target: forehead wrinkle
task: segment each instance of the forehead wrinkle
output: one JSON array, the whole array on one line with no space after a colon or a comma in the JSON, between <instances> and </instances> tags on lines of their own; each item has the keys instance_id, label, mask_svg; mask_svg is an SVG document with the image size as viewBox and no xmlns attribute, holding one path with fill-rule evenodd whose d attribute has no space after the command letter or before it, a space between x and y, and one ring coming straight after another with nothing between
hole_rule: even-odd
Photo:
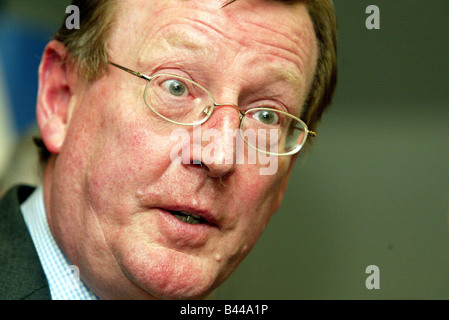
<instances>
[{"instance_id":1,"label":"forehead wrinkle","mask_svg":"<svg viewBox=\"0 0 449 320\"><path fill-rule=\"evenodd\" d=\"M315 34L313 29L313 25L308 26L306 22L298 24L303 27L299 29L299 27L292 32L285 33L285 30L275 30L264 24L254 21L249 21L244 24L242 23L238 26L244 33L248 25L251 25L257 27L258 32L252 33L252 37L245 39L249 44L262 45L273 49L273 53L283 53L285 58L296 63L302 75L306 73L308 65L313 62L315 47L316 47ZM260 33L260 29L265 32ZM267 37L267 33L272 34Z\"/></svg>"},{"instance_id":2,"label":"forehead wrinkle","mask_svg":"<svg viewBox=\"0 0 449 320\"><path fill-rule=\"evenodd\" d=\"M171 31L164 31L161 37L156 36L146 45L140 48L138 56L138 66L144 66L147 64L147 60L150 55L152 56L167 57L171 51L182 51L186 52L190 55L200 57L210 57L216 55L214 46L207 45L200 40L195 40L184 31L173 30Z\"/></svg>"},{"instance_id":3,"label":"forehead wrinkle","mask_svg":"<svg viewBox=\"0 0 449 320\"><path fill-rule=\"evenodd\" d=\"M304 72L304 60L307 56L307 52L303 47L298 45L300 43L306 45L306 32L301 31L301 36L292 34L286 35L278 30L274 30L261 23L257 23L252 21L236 21L235 25L230 25L224 22L229 28L219 28L218 24L205 20L196 20L184 17L179 18L194 24L199 27L198 31L202 34L209 36L212 31L215 41L226 44L228 51L235 50L239 51L256 48L261 46L265 46L264 52L267 48L271 48L274 56L278 55L282 51L288 59L292 61L297 61L300 71ZM205 50L210 49L209 55L214 52L215 45L199 45L197 41L192 47L199 46L199 48L195 48ZM248 25L257 26L257 30L249 30ZM181 43L187 39L180 39ZM292 40L289 36L294 37ZM282 40L278 39L282 36Z\"/></svg>"}]
</instances>

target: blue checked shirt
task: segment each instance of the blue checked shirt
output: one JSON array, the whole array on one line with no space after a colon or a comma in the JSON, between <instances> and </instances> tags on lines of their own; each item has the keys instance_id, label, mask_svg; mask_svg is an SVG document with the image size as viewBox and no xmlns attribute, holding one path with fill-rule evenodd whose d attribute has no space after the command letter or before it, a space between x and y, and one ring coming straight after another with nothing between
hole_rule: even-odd
<instances>
[{"instance_id":1,"label":"blue checked shirt","mask_svg":"<svg viewBox=\"0 0 449 320\"><path fill-rule=\"evenodd\" d=\"M37 252L49 285L52 300L97 300L98 298L84 283L79 276L79 270L77 266L71 265L66 257L57 244L50 231L47 220L44 202L42 186L39 186L21 206L21 211Z\"/></svg>"}]
</instances>

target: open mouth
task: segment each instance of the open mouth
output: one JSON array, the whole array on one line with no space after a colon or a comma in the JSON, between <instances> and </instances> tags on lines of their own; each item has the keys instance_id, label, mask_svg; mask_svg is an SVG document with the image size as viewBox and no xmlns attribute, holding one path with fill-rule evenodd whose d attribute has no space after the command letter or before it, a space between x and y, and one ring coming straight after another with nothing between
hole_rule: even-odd
<instances>
[{"instance_id":1,"label":"open mouth","mask_svg":"<svg viewBox=\"0 0 449 320\"><path fill-rule=\"evenodd\" d=\"M203 218L200 216L189 213L190 212L178 211L168 210L174 217L181 221L185 223L192 224L200 224L207 223L207 221Z\"/></svg>"}]
</instances>

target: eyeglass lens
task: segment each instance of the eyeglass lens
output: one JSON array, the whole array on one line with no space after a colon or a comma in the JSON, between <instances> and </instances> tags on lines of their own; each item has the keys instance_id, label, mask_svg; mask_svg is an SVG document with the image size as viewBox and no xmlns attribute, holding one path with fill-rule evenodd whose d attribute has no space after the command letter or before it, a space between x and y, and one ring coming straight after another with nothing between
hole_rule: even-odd
<instances>
[{"instance_id":1,"label":"eyeglass lens","mask_svg":"<svg viewBox=\"0 0 449 320\"><path fill-rule=\"evenodd\" d=\"M214 98L206 89L191 80L176 76L159 74L152 77L145 88L144 99L148 107L154 112L167 120L186 125L201 123L209 116L214 104ZM268 108L255 108L247 111L241 122L240 131L242 137L250 146L263 152L270 152L276 154L283 154L295 151L303 145L307 137L304 125L288 114L283 112Z\"/></svg>"}]
</instances>

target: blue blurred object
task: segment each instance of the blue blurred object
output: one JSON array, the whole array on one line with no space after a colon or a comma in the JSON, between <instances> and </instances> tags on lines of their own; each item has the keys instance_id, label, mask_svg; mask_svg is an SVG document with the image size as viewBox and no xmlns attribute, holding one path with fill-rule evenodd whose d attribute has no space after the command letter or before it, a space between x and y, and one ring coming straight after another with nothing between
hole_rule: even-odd
<instances>
[{"instance_id":1,"label":"blue blurred object","mask_svg":"<svg viewBox=\"0 0 449 320\"><path fill-rule=\"evenodd\" d=\"M38 26L30 24L17 18L0 13L0 58L2 63L7 90L9 94L11 109L14 119L17 134L23 134L30 126L36 122L35 112L37 91L38 87L38 68L41 56L46 44L51 37L47 30Z\"/></svg>"}]
</instances>

